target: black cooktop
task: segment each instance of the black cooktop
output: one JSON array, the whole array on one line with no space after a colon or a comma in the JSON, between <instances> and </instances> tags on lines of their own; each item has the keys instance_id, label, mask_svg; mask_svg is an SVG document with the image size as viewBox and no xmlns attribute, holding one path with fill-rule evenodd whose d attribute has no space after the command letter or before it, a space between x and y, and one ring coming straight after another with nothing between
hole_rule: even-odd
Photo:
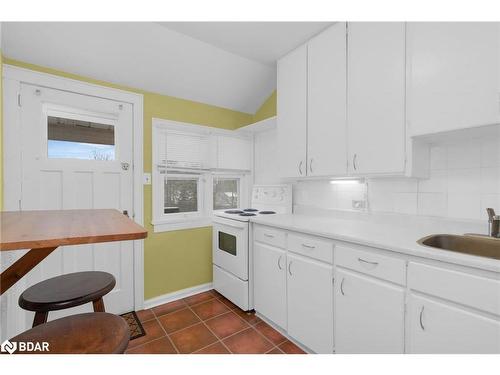
<instances>
[{"instance_id":1,"label":"black cooktop","mask_svg":"<svg viewBox=\"0 0 500 375\"><path fill-rule=\"evenodd\" d=\"M256 212L259 210L257 209L251 208L247 208L242 210L245 212Z\"/></svg>"},{"instance_id":2,"label":"black cooktop","mask_svg":"<svg viewBox=\"0 0 500 375\"><path fill-rule=\"evenodd\" d=\"M244 213L240 213L239 216L256 216L256 214L255 213L247 212L242 212Z\"/></svg>"},{"instance_id":3,"label":"black cooktop","mask_svg":"<svg viewBox=\"0 0 500 375\"><path fill-rule=\"evenodd\" d=\"M277 213L274 211L259 211L259 214L265 214L263 215L269 214L273 214Z\"/></svg>"},{"instance_id":4,"label":"black cooktop","mask_svg":"<svg viewBox=\"0 0 500 375\"><path fill-rule=\"evenodd\" d=\"M241 214L245 213L241 210L233 209L232 210L228 210L224 211L224 213L231 214Z\"/></svg>"}]
</instances>

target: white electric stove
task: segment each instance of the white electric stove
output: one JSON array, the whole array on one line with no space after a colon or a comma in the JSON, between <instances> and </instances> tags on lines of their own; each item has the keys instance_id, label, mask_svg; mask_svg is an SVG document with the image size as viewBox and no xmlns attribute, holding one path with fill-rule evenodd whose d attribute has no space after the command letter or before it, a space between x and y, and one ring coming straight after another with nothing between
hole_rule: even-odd
<instances>
[{"instance_id":1,"label":"white electric stove","mask_svg":"<svg viewBox=\"0 0 500 375\"><path fill-rule=\"evenodd\" d=\"M252 190L251 207L214 212L213 229L213 279L214 289L245 311L253 309L253 305L251 289L252 282L250 268L250 243L250 218L263 215L284 214L292 212L292 185L255 185Z\"/></svg>"}]
</instances>

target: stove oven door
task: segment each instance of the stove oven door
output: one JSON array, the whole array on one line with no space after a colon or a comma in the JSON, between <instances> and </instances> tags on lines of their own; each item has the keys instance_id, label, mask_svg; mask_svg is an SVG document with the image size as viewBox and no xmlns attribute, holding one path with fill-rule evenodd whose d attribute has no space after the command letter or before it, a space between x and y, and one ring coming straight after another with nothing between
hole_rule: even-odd
<instances>
[{"instance_id":1,"label":"stove oven door","mask_svg":"<svg viewBox=\"0 0 500 375\"><path fill-rule=\"evenodd\" d=\"M213 225L213 263L233 275L244 281L248 280L248 263L249 223L219 217L215 217Z\"/></svg>"}]
</instances>

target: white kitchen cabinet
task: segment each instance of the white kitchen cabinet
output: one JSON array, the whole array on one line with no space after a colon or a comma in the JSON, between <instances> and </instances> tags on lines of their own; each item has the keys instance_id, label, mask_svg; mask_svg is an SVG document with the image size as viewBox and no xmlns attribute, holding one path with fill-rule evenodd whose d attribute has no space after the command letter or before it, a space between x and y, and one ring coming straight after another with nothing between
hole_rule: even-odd
<instances>
[{"instance_id":1,"label":"white kitchen cabinet","mask_svg":"<svg viewBox=\"0 0 500 375\"><path fill-rule=\"evenodd\" d=\"M307 176L322 176L345 175L347 171L347 146L346 139L347 135L346 112L346 24L342 22L334 25L309 41L308 46L308 59L307 132L307 155L308 161Z\"/></svg>"},{"instance_id":2,"label":"white kitchen cabinet","mask_svg":"<svg viewBox=\"0 0 500 375\"><path fill-rule=\"evenodd\" d=\"M405 288L387 282L357 273L338 268L336 269L335 306L335 348L337 353L404 353L404 314Z\"/></svg>"},{"instance_id":3,"label":"white kitchen cabinet","mask_svg":"<svg viewBox=\"0 0 500 375\"><path fill-rule=\"evenodd\" d=\"M427 353L431 354L438 353L500 353L500 321L442 300L428 298L410 293L409 304L409 315L407 345L407 352L412 353Z\"/></svg>"},{"instance_id":4,"label":"white kitchen cabinet","mask_svg":"<svg viewBox=\"0 0 500 375\"><path fill-rule=\"evenodd\" d=\"M307 121L307 45L303 45L278 61L277 68L277 122L280 171L282 177L302 177L306 175L307 160L306 153Z\"/></svg>"},{"instance_id":5,"label":"white kitchen cabinet","mask_svg":"<svg viewBox=\"0 0 500 375\"><path fill-rule=\"evenodd\" d=\"M408 24L408 111L407 115L410 135L423 135L496 123L500 122L500 83L499 76L500 23L488 22L416 22Z\"/></svg>"},{"instance_id":6,"label":"white kitchen cabinet","mask_svg":"<svg viewBox=\"0 0 500 375\"><path fill-rule=\"evenodd\" d=\"M216 147L216 169L237 170L242 170L247 171L252 169L252 148L250 139L239 137L221 135L217 135L215 139Z\"/></svg>"},{"instance_id":7,"label":"white kitchen cabinet","mask_svg":"<svg viewBox=\"0 0 500 375\"><path fill-rule=\"evenodd\" d=\"M333 303L332 266L310 259L288 253L287 257L288 267L287 288L288 304L288 335L317 353L333 353Z\"/></svg>"},{"instance_id":8,"label":"white kitchen cabinet","mask_svg":"<svg viewBox=\"0 0 500 375\"><path fill-rule=\"evenodd\" d=\"M347 87L348 149L349 173L355 175L378 174L403 174L405 170L405 79L406 75L405 60L405 24L394 22L358 22L348 23L348 70Z\"/></svg>"},{"instance_id":9,"label":"white kitchen cabinet","mask_svg":"<svg viewBox=\"0 0 500 375\"><path fill-rule=\"evenodd\" d=\"M274 323L284 329L286 329L287 323L286 281L286 253L284 250L260 243L254 241L254 246L253 250L254 256L253 262L254 270L254 300L255 310Z\"/></svg>"}]
</instances>

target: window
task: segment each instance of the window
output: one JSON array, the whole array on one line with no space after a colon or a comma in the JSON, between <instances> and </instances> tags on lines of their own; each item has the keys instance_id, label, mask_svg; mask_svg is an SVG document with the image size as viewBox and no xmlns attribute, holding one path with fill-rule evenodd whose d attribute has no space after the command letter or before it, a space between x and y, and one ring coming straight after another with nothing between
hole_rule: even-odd
<instances>
[{"instance_id":1,"label":"window","mask_svg":"<svg viewBox=\"0 0 500 375\"><path fill-rule=\"evenodd\" d=\"M181 176L172 176L168 175L164 180L164 214L189 213L198 212L199 177Z\"/></svg>"},{"instance_id":2,"label":"window","mask_svg":"<svg viewBox=\"0 0 500 375\"><path fill-rule=\"evenodd\" d=\"M114 125L105 123L75 119L57 116L47 115L47 154L48 158L66 158L92 160L115 160L115 136Z\"/></svg>"},{"instance_id":3,"label":"window","mask_svg":"<svg viewBox=\"0 0 500 375\"><path fill-rule=\"evenodd\" d=\"M153 151L152 185L153 193L153 227L156 232L211 226L213 211L240 208L247 194L246 184L247 180L244 170L216 169L213 161L216 156L217 144L215 137L211 137L211 132L225 132L206 127L163 120L153 119L152 137ZM224 245L229 253L234 251L234 240L228 237L223 239Z\"/></svg>"},{"instance_id":4,"label":"window","mask_svg":"<svg viewBox=\"0 0 500 375\"><path fill-rule=\"evenodd\" d=\"M240 178L214 177L213 180L213 209L215 210L234 209L239 207L239 201L240 191L239 193Z\"/></svg>"}]
</instances>

